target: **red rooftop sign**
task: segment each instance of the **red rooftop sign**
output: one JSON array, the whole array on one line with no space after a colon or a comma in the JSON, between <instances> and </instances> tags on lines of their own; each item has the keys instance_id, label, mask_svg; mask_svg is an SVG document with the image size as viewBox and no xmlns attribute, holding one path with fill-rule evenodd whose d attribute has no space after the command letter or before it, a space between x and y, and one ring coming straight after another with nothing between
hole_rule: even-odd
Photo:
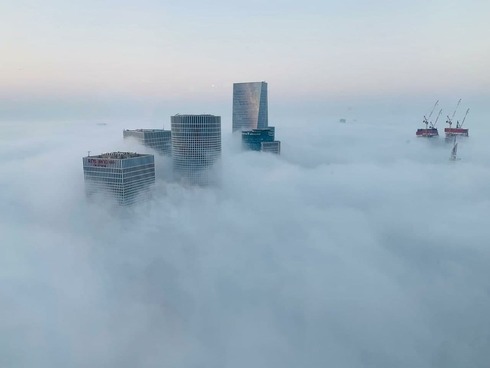
<instances>
[{"instance_id":1,"label":"red rooftop sign","mask_svg":"<svg viewBox=\"0 0 490 368\"><path fill-rule=\"evenodd\" d=\"M116 161L117 160L110 159L90 158L88 158L87 161L90 166L105 167L111 167L115 165Z\"/></svg>"}]
</instances>

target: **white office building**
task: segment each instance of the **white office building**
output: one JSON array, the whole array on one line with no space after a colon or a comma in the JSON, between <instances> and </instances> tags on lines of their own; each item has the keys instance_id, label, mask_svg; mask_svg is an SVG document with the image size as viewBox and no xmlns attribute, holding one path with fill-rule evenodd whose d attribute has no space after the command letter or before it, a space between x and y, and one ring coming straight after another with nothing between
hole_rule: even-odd
<instances>
[{"instance_id":1,"label":"white office building","mask_svg":"<svg viewBox=\"0 0 490 368\"><path fill-rule=\"evenodd\" d=\"M155 173L154 156L149 154L141 154L129 152L113 152L92 156L83 157L83 166L86 191L88 196L99 194L106 195L116 199L119 204L126 205L131 204L144 199L148 193L150 187L155 181Z\"/></svg>"},{"instance_id":2,"label":"white office building","mask_svg":"<svg viewBox=\"0 0 490 368\"><path fill-rule=\"evenodd\" d=\"M217 181L217 169L215 166L221 157L221 117L212 115L179 115L171 116L172 154L174 177L180 182L193 185L206 185Z\"/></svg>"}]
</instances>

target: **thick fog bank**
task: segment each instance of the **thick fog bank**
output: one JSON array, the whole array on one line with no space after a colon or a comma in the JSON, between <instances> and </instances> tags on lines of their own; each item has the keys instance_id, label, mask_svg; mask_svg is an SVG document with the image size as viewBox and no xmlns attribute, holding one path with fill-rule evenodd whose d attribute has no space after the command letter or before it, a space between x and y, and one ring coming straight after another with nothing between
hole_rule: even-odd
<instances>
[{"instance_id":1,"label":"thick fog bank","mask_svg":"<svg viewBox=\"0 0 490 368\"><path fill-rule=\"evenodd\" d=\"M81 158L89 149L94 153L124 149L146 151L134 142L122 140L122 129L138 127L136 123L97 125L92 121L73 123L7 124L0 142L0 367L311 367L486 367L490 361L489 272L490 154L486 138L490 130L480 118L469 124L470 137L459 142L460 161L449 162L451 144L414 137L419 123L403 117L400 122L353 117L344 125L334 119L311 121L296 130L294 121L276 125L276 137L282 141L282 156L239 151L225 124L223 130L222 184L217 188L184 188L164 180L170 170L168 160L157 158L158 178L151 201L123 211L108 202L86 203Z\"/></svg>"}]
</instances>

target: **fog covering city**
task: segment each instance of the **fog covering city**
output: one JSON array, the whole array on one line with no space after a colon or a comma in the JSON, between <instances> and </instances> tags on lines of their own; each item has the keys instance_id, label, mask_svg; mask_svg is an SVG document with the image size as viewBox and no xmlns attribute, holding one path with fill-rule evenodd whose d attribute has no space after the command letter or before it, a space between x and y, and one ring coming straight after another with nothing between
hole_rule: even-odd
<instances>
[{"instance_id":1,"label":"fog covering city","mask_svg":"<svg viewBox=\"0 0 490 368\"><path fill-rule=\"evenodd\" d=\"M0 139L0 286L0 366L6 367L486 367L490 361L489 228L490 195L489 126L482 110L473 109L466 122L471 137L459 141L459 162L449 162L451 146L441 137L433 141L414 136L432 101L428 102L405 114L366 114L353 108L341 113L308 119L300 110L288 119L276 119L272 102L270 121L283 145L281 155L239 151L240 140L231 136L231 116L221 111L202 111L222 115L223 150L221 166L222 186L215 188L188 188L166 181L170 161L157 157L157 180L151 201L124 210L107 201L86 202L81 156L116 150L151 151L121 137L124 128L169 126L171 111L149 121L105 119L34 121L3 121ZM345 116L347 124L337 122Z\"/></svg>"}]
</instances>

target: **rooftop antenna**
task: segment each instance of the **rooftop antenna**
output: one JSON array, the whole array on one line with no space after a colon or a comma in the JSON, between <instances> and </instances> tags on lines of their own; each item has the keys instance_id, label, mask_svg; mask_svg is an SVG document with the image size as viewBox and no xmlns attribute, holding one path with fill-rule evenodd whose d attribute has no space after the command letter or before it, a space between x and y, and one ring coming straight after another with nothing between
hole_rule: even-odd
<instances>
[{"instance_id":1,"label":"rooftop antenna","mask_svg":"<svg viewBox=\"0 0 490 368\"><path fill-rule=\"evenodd\" d=\"M469 108L468 108L461 123L460 124L458 120L457 123L456 127L458 128L462 128L463 125L468 114L470 110Z\"/></svg>"},{"instance_id":2,"label":"rooftop antenna","mask_svg":"<svg viewBox=\"0 0 490 368\"><path fill-rule=\"evenodd\" d=\"M449 124L449 128L451 128L452 124L452 120L454 117L459 106L461 102L461 100L460 98L455 109L453 113L451 119L448 114L446 123Z\"/></svg>"},{"instance_id":3,"label":"rooftop antenna","mask_svg":"<svg viewBox=\"0 0 490 368\"><path fill-rule=\"evenodd\" d=\"M424 118L423 122L426 126L426 130L427 129L429 124L429 120L431 117L435 109L439 102L439 100L437 100L432 109L430 113L428 119L424 114Z\"/></svg>"}]
</instances>

